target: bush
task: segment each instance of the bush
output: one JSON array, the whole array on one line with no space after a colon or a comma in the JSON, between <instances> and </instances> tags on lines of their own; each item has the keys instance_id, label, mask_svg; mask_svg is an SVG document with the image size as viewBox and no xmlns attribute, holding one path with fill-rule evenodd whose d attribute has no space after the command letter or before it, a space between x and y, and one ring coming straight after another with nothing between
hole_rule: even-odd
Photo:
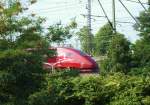
<instances>
[{"instance_id":1,"label":"bush","mask_svg":"<svg viewBox=\"0 0 150 105\"><path fill-rule=\"evenodd\" d=\"M50 74L47 75L47 84L46 82L47 86L45 88L38 92L33 94L29 97L29 105L77 105L77 104L79 100L74 97L71 99L67 99L67 97L69 97L73 92L72 88L73 90L74 84L73 85L72 81L76 74L77 75L76 71L60 71L58 72L57 70L57 72Z\"/></svg>"},{"instance_id":2,"label":"bush","mask_svg":"<svg viewBox=\"0 0 150 105\"><path fill-rule=\"evenodd\" d=\"M19 50L9 50L1 52L0 53L0 101L1 105L4 104L12 102L15 105L23 105L27 103L26 98L32 93L40 89L42 84L43 79L44 80L41 74L43 74L44 73L42 67L42 61L39 55L31 53L29 53Z\"/></svg>"},{"instance_id":3,"label":"bush","mask_svg":"<svg viewBox=\"0 0 150 105\"><path fill-rule=\"evenodd\" d=\"M148 101L150 94L150 78L148 77L142 77L125 75L122 73L113 73L102 76L96 76L98 77L93 76L87 77L89 76L83 77L84 76L80 77L81 76L75 77L67 76L67 78L57 77L53 79L51 76L48 76L46 88L37 93L33 94L29 97L29 101L30 105L49 105L47 104L54 105L148 105L149 101Z\"/></svg>"},{"instance_id":4,"label":"bush","mask_svg":"<svg viewBox=\"0 0 150 105\"><path fill-rule=\"evenodd\" d=\"M132 68L128 74L130 75L134 75L145 76L150 76L150 67L145 67L141 68Z\"/></svg>"}]
</instances>

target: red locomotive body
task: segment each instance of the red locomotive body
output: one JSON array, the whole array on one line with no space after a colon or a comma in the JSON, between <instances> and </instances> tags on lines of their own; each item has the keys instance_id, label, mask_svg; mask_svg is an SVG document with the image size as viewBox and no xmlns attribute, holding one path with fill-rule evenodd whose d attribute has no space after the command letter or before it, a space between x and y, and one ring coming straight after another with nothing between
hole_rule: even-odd
<instances>
[{"instance_id":1,"label":"red locomotive body","mask_svg":"<svg viewBox=\"0 0 150 105\"><path fill-rule=\"evenodd\" d=\"M47 68L61 68L59 69L67 68L71 68L76 69L81 71L79 72L98 72L98 66L94 59L92 59L89 55L84 53L79 50L73 49L73 48L57 47L59 48L55 48L57 54L55 54L57 55L51 58L48 58L47 62L45 64L44 62L44 67ZM52 50L51 48L50 50Z\"/></svg>"}]
</instances>

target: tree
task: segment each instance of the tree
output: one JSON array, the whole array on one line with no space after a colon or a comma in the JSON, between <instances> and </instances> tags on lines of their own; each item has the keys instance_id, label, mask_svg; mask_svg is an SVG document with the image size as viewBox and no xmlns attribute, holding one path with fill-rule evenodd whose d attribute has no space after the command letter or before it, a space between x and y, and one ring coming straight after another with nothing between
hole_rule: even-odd
<instances>
[{"instance_id":1,"label":"tree","mask_svg":"<svg viewBox=\"0 0 150 105\"><path fill-rule=\"evenodd\" d=\"M55 42L60 42L66 39L67 39L70 34L70 30L74 28L77 24L73 22L66 27L61 26L57 27L50 26L51 30L48 31L52 33L53 33L52 36L53 40L49 41L47 37L45 37L46 35L43 30L42 23L45 22L45 19L31 15L27 16L21 16L20 14L24 13L24 8L23 8L21 3L17 0L11 0L12 2L2 5L1 0L0 3L0 22L3 24L0 24L0 105L28 105L28 97L35 92L39 91L45 84L45 72L43 69L43 65L44 59L42 55L46 53L48 55L53 56L54 52L52 52L48 49L50 42ZM37 1L35 0L31 0L31 4L35 3ZM57 35L61 35L58 38ZM8 1L5 2L9 2L9 0Z\"/></svg>"},{"instance_id":2,"label":"tree","mask_svg":"<svg viewBox=\"0 0 150 105\"><path fill-rule=\"evenodd\" d=\"M45 40L42 33L44 33L43 30L42 23L46 20L42 18L36 18L35 16L33 21L33 17L23 17L22 19L18 20L16 24L17 24L18 27L16 28L18 28L17 31L19 30L18 36L17 36L15 41L16 45L15 47L24 48L34 48L32 47L36 48L35 47L41 48L45 46L49 47L48 46L48 41L46 41L46 38Z\"/></svg>"},{"instance_id":3,"label":"tree","mask_svg":"<svg viewBox=\"0 0 150 105\"><path fill-rule=\"evenodd\" d=\"M46 34L46 38L47 38L49 42L54 42L58 44L59 44L67 40L68 39L70 39L73 35L73 31L71 31L77 27L77 24L75 20L72 20L69 25L65 26L61 25L62 24L58 24L50 26L49 25L47 36Z\"/></svg>"},{"instance_id":4,"label":"tree","mask_svg":"<svg viewBox=\"0 0 150 105\"><path fill-rule=\"evenodd\" d=\"M95 41L95 51L94 51L96 55L106 55L108 51L109 44L112 38L113 32L113 31L110 25L108 24L105 25L101 28L99 30L96 34L94 39Z\"/></svg>"},{"instance_id":5,"label":"tree","mask_svg":"<svg viewBox=\"0 0 150 105\"><path fill-rule=\"evenodd\" d=\"M44 76L44 71L42 67L43 59L42 57L43 53L41 49L47 47L47 42L45 42L45 40L42 36L42 29L41 25L43 21L41 18L28 16L28 18L26 17L22 17L18 14L23 12L23 8L21 6L21 2L14 0L8 5L1 5L2 3L0 0L0 4L2 9L2 10L0 14L0 22L3 24L0 24L0 105L27 105L27 100L29 95L37 91L43 86ZM27 47L34 48L40 48L35 51L29 52L25 51ZM8 2L10 1L5 1Z\"/></svg>"},{"instance_id":6,"label":"tree","mask_svg":"<svg viewBox=\"0 0 150 105\"><path fill-rule=\"evenodd\" d=\"M0 47L1 51L3 49L9 49L19 47L17 46L21 47L21 46L25 48L28 47L36 47L40 45L38 44L44 44L46 43L42 43L43 38L42 35L43 29L41 25L46 20L42 19L44 18L34 17L31 15L24 17L26 16L20 16L19 14L23 13L25 11L23 7L22 6L21 2L15 0L11 2L7 1L9 3L3 4L5 3L1 3L1 6L2 10L0 16L0 22L2 23L0 26L0 43L1 43Z\"/></svg>"},{"instance_id":7,"label":"tree","mask_svg":"<svg viewBox=\"0 0 150 105\"><path fill-rule=\"evenodd\" d=\"M118 71L122 72L127 73L130 67L130 59L131 61L130 55L131 57L130 50L130 43L124 36L124 35L117 33L116 35L115 33L111 41L110 45L108 49L108 55L107 53L108 58L103 62L105 62L104 69L110 71Z\"/></svg>"},{"instance_id":8,"label":"tree","mask_svg":"<svg viewBox=\"0 0 150 105\"><path fill-rule=\"evenodd\" d=\"M72 34L71 36L69 27L65 27L58 25L53 25L55 26L50 26L48 29L49 33L48 31L47 38L48 38L50 42L55 42L59 43L64 41L69 38L71 38Z\"/></svg>"},{"instance_id":9,"label":"tree","mask_svg":"<svg viewBox=\"0 0 150 105\"><path fill-rule=\"evenodd\" d=\"M93 37L91 37L91 42L90 43L92 47L92 52L91 49L89 47L89 38L88 34L89 36L88 31L89 30L87 26L83 26L85 27L81 28L79 32L77 32L77 34L79 38L81 45L81 49L85 52L89 54L92 54L94 49ZM93 35L92 34L92 36L93 36Z\"/></svg>"},{"instance_id":10,"label":"tree","mask_svg":"<svg viewBox=\"0 0 150 105\"><path fill-rule=\"evenodd\" d=\"M13 46L11 45L14 45L12 39L13 36L11 35L14 34L16 31L16 20L15 16L17 16L18 12L19 14L22 9L20 6L21 6L20 2L11 2L11 4L8 0L7 3L7 7L6 4L1 1L0 4L1 9L0 18L0 40L1 46L0 44L0 49L7 49ZM7 46L4 46L5 45Z\"/></svg>"},{"instance_id":11,"label":"tree","mask_svg":"<svg viewBox=\"0 0 150 105\"><path fill-rule=\"evenodd\" d=\"M149 54L150 50L150 21L149 23L150 19L150 8L149 6L148 11L145 11L141 12L139 17L137 17L137 18L139 22L139 24L135 24L135 29L141 33L139 33L140 39L134 44L133 49L134 55L133 53L134 65L135 67L139 67L150 66L150 52Z\"/></svg>"}]
</instances>

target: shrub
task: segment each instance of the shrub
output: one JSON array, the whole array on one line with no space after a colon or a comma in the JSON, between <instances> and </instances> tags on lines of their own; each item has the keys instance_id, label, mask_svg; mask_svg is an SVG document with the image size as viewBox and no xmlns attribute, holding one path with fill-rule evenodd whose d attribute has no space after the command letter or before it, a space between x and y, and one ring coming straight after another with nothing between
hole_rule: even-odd
<instances>
[{"instance_id":1,"label":"shrub","mask_svg":"<svg viewBox=\"0 0 150 105\"><path fill-rule=\"evenodd\" d=\"M49 105L47 104L54 105L147 105L150 94L150 78L148 77L131 76L123 74L124 73L109 73L109 74L101 76L97 76L95 77L94 75L89 77L89 76L84 77L84 76L73 77L65 75L66 79L65 77L58 76L54 78L52 75L48 76L47 82L47 86L44 89L39 92L34 94L29 97L29 101L30 105Z\"/></svg>"},{"instance_id":2,"label":"shrub","mask_svg":"<svg viewBox=\"0 0 150 105\"><path fill-rule=\"evenodd\" d=\"M132 68L128 74L130 75L134 75L145 76L150 76L150 67L145 67L141 68Z\"/></svg>"},{"instance_id":3,"label":"shrub","mask_svg":"<svg viewBox=\"0 0 150 105\"><path fill-rule=\"evenodd\" d=\"M34 92L40 89L43 80L44 80L41 74L43 74L44 73L42 69L42 61L39 55L37 54L29 53L19 50L9 50L1 52L0 53L0 103L5 104L11 102L15 104L16 105L23 105L27 103L26 100L29 95Z\"/></svg>"}]
</instances>

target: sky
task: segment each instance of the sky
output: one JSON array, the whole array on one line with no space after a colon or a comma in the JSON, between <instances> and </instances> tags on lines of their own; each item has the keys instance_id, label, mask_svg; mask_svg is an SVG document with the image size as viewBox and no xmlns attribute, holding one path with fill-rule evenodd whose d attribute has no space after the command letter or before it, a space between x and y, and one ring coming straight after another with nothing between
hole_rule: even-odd
<instances>
[{"instance_id":1,"label":"sky","mask_svg":"<svg viewBox=\"0 0 150 105\"><path fill-rule=\"evenodd\" d=\"M78 29L82 28L83 26L87 25L87 19L82 14L86 15L87 13L86 5L88 0L38 0L38 2L34 4L29 7L28 13L34 13L39 16L44 17L47 19L46 23L43 25L46 27L57 23L61 21L62 24L64 25L68 24L71 20L75 18L77 23L78 23ZM135 42L138 38L137 34L139 34L133 28L133 26L135 22L125 9L118 0L115 0L116 4L116 11L117 31L126 35L124 36L129 39L131 42ZM123 2L132 14L135 17L139 16L139 13L145 9L138 3L136 3L130 2L126 0L122 0ZM92 33L95 34L103 25L107 23L107 22L106 18L98 17L92 17L91 22L92 20ZM100 16L104 16L104 15L100 6L98 3L98 0L92 0L91 6L92 11L92 15ZM100 0L110 20L112 20L112 0ZM78 43L77 44L77 39L73 39L75 40L71 41L77 47ZM146 3L148 1L146 0L140 0L144 3ZM131 22L129 23L117 23L119 22ZM143 5L146 7L147 7L147 5ZM137 1L139 0L135 0L133 1Z\"/></svg>"}]
</instances>

